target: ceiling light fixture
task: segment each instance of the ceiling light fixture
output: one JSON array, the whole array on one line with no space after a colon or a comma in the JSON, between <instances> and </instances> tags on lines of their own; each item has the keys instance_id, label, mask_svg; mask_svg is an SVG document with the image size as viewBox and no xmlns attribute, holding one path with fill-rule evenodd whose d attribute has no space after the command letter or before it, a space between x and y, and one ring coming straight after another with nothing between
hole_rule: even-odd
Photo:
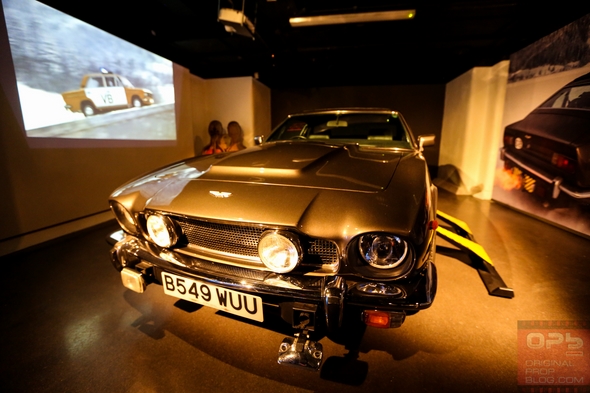
<instances>
[{"instance_id":1,"label":"ceiling light fixture","mask_svg":"<svg viewBox=\"0 0 590 393\"><path fill-rule=\"evenodd\" d=\"M414 19L416 12L415 10L399 10L397 11L369 12L363 13L327 15L303 17L298 17L290 18L289 21L292 27L299 27L325 25L359 23L388 21Z\"/></svg>"}]
</instances>

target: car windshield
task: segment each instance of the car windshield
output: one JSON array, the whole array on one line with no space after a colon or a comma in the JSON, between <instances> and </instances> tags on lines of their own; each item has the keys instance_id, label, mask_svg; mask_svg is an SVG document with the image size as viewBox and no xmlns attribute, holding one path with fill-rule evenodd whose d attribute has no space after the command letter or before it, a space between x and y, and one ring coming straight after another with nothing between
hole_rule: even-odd
<instances>
[{"instance_id":1,"label":"car windshield","mask_svg":"<svg viewBox=\"0 0 590 393\"><path fill-rule=\"evenodd\" d=\"M362 146L384 148L402 148L407 149L412 148L411 139L398 114L393 112L391 113L341 113L300 115L291 117L279 126L269 137L267 141L308 141L333 144L358 144Z\"/></svg>"},{"instance_id":2,"label":"car windshield","mask_svg":"<svg viewBox=\"0 0 590 393\"><path fill-rule=\"evenodd\" d=\"M122 76L119 76L120 79L124 87L132 88L134 87L132 83L126 78Z\"/></svg>"}]
</instances>

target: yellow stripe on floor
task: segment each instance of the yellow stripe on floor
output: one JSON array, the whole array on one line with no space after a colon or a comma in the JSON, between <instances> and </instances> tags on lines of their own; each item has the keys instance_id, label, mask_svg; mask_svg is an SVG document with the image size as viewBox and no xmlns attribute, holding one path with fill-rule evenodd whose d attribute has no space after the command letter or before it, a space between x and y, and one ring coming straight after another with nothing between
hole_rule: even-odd
<instances>
[{"instance_id":1,"label":"yellow stripe on floor","mask_svg":"<svg viewBox=\"0 0 590 393\"><path fill-rule=\"evenodd\" d=\"M470 234L472 234L472 233L468 225L464 222L439 210L437 210L437 215L438 215L447 220L454 223L454 224L458 226Z\"/></svg>"},{"instance_id":2,"label":"yellow stripe on floor","mask_svg":"<svg viewBox=\"0 0 590 393\"><path fill-rule=\"evenodd\" d=\"M477 243L463 237L444 228L440 226L437 228L437 232L442 236L450 240L459 244L477 255L481 258L488 263L493 266L491 259L485 251L483 247Z\"/></svg>"}]
</instances>

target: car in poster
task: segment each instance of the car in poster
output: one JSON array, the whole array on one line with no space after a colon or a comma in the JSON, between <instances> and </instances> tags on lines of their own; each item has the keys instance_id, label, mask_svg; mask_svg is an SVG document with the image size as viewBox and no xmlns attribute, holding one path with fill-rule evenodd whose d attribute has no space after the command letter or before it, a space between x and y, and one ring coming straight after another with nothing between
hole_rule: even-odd
<instances>
[{"instance_id":1,"label":"car in poster","mask_svg":"<svg viewBox=\"0 0 590 393\"><path fill-rule=\"evenodd\" d=\"M521 120L507 126L504 132L501 157L504 162L504 169L517 178L521 189L535 195L548 203L560 199L568 202L577 201L586 204L590 202L590 72L577 78L563 87Z\"/></svg>"},{"instance_id":2,"label":"car in poster","mask_svg":"<svg viewBox=\"0 0 590 393\"><path fill-rule=\"evenodd\" d=\"M72 112L81 112L86 116L92 116L102 112L118 109L134 107L141 107L145 105L150 105L154 103L153 94L150 90L136 87L124 76L115 74L108 72L102 73L91 73L83 76L79 89L61 93L65 104L65 108Z\"/></svg>"},{"instance_id":3,"label":"car in poster","mask_svg":"<svg viewBox=\"0 0 590 393\"><path fill-rule=\"evenodd\" d=\"M384 109L344 109L317 111L290 116L273 131L266 141L257 136L258 145L237 152L195 157L169 166L128 182L113 192L108 202L122 229L110 236L112 261L126 287L140 293L150 284L161 285L163 292L174 297L214 308L252 321L263 322L270 313L278 315L293 328L293 337L288 337L279 345L278 362L319 369L323 355L321 343L309 339L312 331L338 332L347 319L382 328L400 327L407 317L431 306L437 289L435 254L437 189L431 181L422 148L435 142L432 134L415 138L400 113Z\"/></svg>"}]
</instances>

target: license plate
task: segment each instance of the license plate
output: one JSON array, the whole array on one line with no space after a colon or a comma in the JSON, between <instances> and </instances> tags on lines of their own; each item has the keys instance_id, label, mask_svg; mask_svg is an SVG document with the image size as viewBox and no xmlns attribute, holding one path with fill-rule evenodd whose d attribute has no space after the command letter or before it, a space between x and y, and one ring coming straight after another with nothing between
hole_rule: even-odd
<instances>
[{"instance_id":1,"label":"license plate","mask_svg":"<svg viewBox=\"0 0 590 393\"><path fill-rule=\"evenodd\" d=\"M166 272L162 272L163 287L165 294L224 311L236 315L261 322L263 322L263 318L262 301L260 297L247 294L194 280L188 278L175 275Z\"/></svg>"}]
</instances>

